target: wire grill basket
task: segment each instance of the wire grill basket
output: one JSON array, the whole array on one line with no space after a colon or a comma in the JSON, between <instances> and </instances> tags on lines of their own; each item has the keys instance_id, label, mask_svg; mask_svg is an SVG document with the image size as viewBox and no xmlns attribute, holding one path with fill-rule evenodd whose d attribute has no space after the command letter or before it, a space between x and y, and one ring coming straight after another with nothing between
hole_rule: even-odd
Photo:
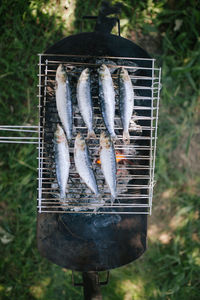
<instances>
[{"instance_id":1,"label":"wire grill basket","mask_svg":"<svg viewBox=\"0 0 200 300\"><path fill-rule=\"evenodd\" d=\"M161 69L155 67L155 59L111 57L98 57L75 55L67 55L39 54L39 119L38 174L38 212L53 213L74 213L145 214L151 214L153 190L154 184L154 175L158 116L159 102ZM55 169L53 139L53 135L56 128L56 124L60 121L56 110L55 88L56 84L55 80L56 70L60 63L64 64L67 70L72 91L73 109L74 137L80 131L85 138L87 135L87 130L80 114L76 100L76 85L81 72L86 67L90 69L91 77L91 89L93 101L94 117L94 126L97 138L88 140L88 145L93 164L93 168L96 174L97 182L103 201L99 201L80 178L75 168L73 156L74 140L70 143L70 152L71 164L67 190L67 199L64 203L60 201ZM115 144L115 148L117 159L117 197L114 203L111 204L109 191L102 174L99 161L99 139L101 131L106 129L105 128L98 102L98 83L97 68L104 62L110 69L115 89L116 97L115 131L117 135L117 140ZM132 81L134 92L134 109L130 126L130 145L123 144L122 133L122 126L119 114L118 103L119 94L118 91L118 75L117 70L122 67L127 69Z\"/></svg>"}]
</instances>

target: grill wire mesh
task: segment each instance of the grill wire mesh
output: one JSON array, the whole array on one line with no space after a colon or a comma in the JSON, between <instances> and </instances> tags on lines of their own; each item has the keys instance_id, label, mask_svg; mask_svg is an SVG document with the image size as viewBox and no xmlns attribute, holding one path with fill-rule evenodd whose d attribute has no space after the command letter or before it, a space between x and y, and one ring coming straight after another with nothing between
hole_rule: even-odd
<instances>
[{"instance_id":1,"label":"grill wire mesh","mask_svg":"<svg viewBox=\"0 0 200 300\"><path fill-rule=\"evenodd\" d=\"M71 56L67 55L39 54L39 119L38 174L38 211L48 213L87 213L91 214L95 213L124 214L151 214L154 182L154 175L157 131L158 113L159 105L161 69L155 67L155 59L111 57ZM53 139L56 128L56 124L60 121L57 112L56 105L55 90L56 82L55 80L56 70L60 63L64 64L67 70L71 88L73 104L73 116L74 132L72 142L69 143L71 164L67 189L67 202L61 203L59 197L59 190L56 177ZM100 134L105 127L99 106L98 95L98 80L97 69L104 62L110 69L115 89L116 99L115 126L115 131L117 135L117 140L115 144L115 151L117 155L117 197L112 206L111 203L109 190L105 182L99 162L99 140ZM97 138L88 140L87 142L97 182L104 204L95 199L94 195L80 178L75 168L73 156L74 142L75 135L80 131L86 139L87 131L79 111L76 98L76 88L78 79L82 71L86 67L90 69L91 81L91 89L93 101L94 117L94 127ZM130 145L123 144L122 133L122 124L120 119L118 101L119 101L118 78L118 69L122 67L127 69L131 78L134 91L134 109L129 130L130 136Z\"/></svg>"}]
</instances>

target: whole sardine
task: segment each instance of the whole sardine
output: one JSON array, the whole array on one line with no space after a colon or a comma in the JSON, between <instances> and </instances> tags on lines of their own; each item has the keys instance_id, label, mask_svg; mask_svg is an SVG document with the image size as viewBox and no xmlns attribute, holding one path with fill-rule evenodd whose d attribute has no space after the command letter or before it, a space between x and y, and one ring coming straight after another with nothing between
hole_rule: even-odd
<instances>
[{"instance_id":1,"label":"whole sardine","mask_svg":"<svg viewBox=\"0 0 200 300\"><path fill-rule=\"evenodd\" d=\"M70 162L69 149L66 137L64 132L61 126L58 123L57 128L57 129L54 135L54 144L55 158L56 170L57 180L60 192L60 197L61 201L65 201L66 199L66 188L69 174Z\"/></svg>"},{"instance_id":2,"label":"whole sardine","mask_svg":"<svg viewBox=\"0 0 200 300\"><path fill-rule=\"evenodd\" d=\"M56 83L57 81L56 90L56 102L58 114L65 131L68 140L71 140L72 136L72 107L71 92L68 77L64 67L61 63L57 68L56 75Z\"/></svg>"},{"instance_id":3,"label":"whole sardine","mask_svg":"<svg viewBox=\"0 0 200 300\"><path fill-rule=\"evenodd\" d=\"M114 125L115 107L115 93L112 78L109 70L105 64L102 64L99 69L98 71L99 75L99 96L102 114L106 128L113 139L117 138L116 137L114 129Z\"/></svg>"},{"instance_id":4,"label":"whole sardine","mask_svg":"<svg viewBox=\"0 0 200 300\"><path fill-rule=\"evenodd\" d=\"M90 158L88 149L86 143L84 139L81 135L82 134L78 133L75 140L74 157L75 164L77 171L82 179L90 189L94 192L96 196L99 196L99 193L96 180L94 173L92 169L92 164Z\"/></svg>"},{"instance_id":5,"label":"whole sardine","mask_svg":"<svg viewBox=\"0 0 200 300\"><path fill-rule=\"evenodd\" d=\"M82 72L79 78L77 86L77 98L80 111L84 121L88 129L88 134L87 138L95 138L96 136L93 129L93 114L92 99L90 89L90 78L89 69L87 68L82 71Z\"/></svg>"},{"instance_id":6,"label":"whole sardine","mask_svg":"<svg viewBox=\"0 0 200 300\"><path fill-rule=\"evenodd\" d=\"M100 154L101 168L105 178L107 184L110 190L112 198L111 201L113 203L115 199L117 194L116 183L116 174L117 172L116 159L114 147L110 137L106 136L104 132L102 132L100 138Z\"/></svg>"},{"instance_id":7,"label":"whole sardine","mask_svg":"<svg viewBox=\"0 0 200 300\"><path fill-rule=\"evenodd\" d=\"M127 70L123 68L120 70L119 79L119 104L121 119L123 127L123 140L128 144L130 143L129 126L131 119L133 111L134 103L134 95L132 83L129 75Z\"/></svg>"}]
</instances>

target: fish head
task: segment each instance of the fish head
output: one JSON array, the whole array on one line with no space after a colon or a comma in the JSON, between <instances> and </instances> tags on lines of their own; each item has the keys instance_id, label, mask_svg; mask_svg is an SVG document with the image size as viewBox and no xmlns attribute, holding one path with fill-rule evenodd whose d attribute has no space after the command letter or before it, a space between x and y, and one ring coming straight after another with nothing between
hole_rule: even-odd
<instances>
[{"instance_id":1,"label":"fish head","mask_svg":"<svg viewBox=\"0 0 200 300\"><path fill-rule=\"evenodd\" d=\"M84 80L84 81L89 79L90 74L89 73L89 69L87 68L83 70L80 76L80 80Z\"/></svg>"},{"instance_id":2,"label":"fish head","mask_svg":"<svg viewBox=\"0 0 200 300\"><path fill-rule=\"evenodd\" d=\"M78 133L75 140L75 148L77 149L78 148L82 150L84 150L86 145L84 138L80 133Z\"/></svg>"},{"instance_id":3,"label":"fish head","mask_svg":"<svg viewBox=\"0 0 200 300\"><path fill-rule=\"evenodd\" d=\"M125 68L122 67L120 70L120 77L122 80L129 81L130 79L128 72Z\"/></svg>"},{"instance_id":4,"label":"fish head","mask_svg":"<svg viewBox=\"0 0 200 300\"><path fill-rule=\"evenodd\" d=\"M100 146L103 148L110 148L111 144L111 140L109 136L107 136L105 132L102 132L100 136Z\"/></svg>"},{"instance_id":5,"label":"fish head","mask_svg":"<svg viewBox=\"0 0 200 300\"><path fill-rule=\"evenodd\" d=\"M102 79L109 75L109 71L108 67L104 64L103 64L99 67L98 71L99 75Z\"/></svg>"},{"instance_id":6,"label":"fish head","mask_svg":"<svg viewBox=\"0 0 200 300\"><path fill-rule=\"evenodd\" d=\"M66 140L64 131L60 125L58 124L57 123L57 128L54 134L54 136L56 143L60 143L65 141Z\"/></svg>"},{"instance_id":7,"label":"fish head","mask_svg":"<svg viewBox=\"0 0 200 300\"><path fill-rule=\"evenodd\" d=\"M63 64L60 64L57 69L56 74L56 78L57 82L61 82L64 83L66 82L67 76L65 68Z\"/></svg>"}]
</instances>

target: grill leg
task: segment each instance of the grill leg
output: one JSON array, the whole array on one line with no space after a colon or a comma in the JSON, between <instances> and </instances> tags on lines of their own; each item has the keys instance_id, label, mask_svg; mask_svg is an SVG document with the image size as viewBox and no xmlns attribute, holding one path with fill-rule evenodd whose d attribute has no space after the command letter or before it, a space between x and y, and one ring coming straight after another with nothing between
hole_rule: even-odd
<instances>
[{"instance_id":1,"label":"grill leg","mask_svg":"<svg viewBox=\"0 0 200 300\"><path fill-rule=\"evenodd\" d=\"M102 298L99 281L98 278L98 272L92 271L90 272L84 272L82 273L84 292L84 299L87 300L102 300Z\"/></svg>"}]
</instances>

